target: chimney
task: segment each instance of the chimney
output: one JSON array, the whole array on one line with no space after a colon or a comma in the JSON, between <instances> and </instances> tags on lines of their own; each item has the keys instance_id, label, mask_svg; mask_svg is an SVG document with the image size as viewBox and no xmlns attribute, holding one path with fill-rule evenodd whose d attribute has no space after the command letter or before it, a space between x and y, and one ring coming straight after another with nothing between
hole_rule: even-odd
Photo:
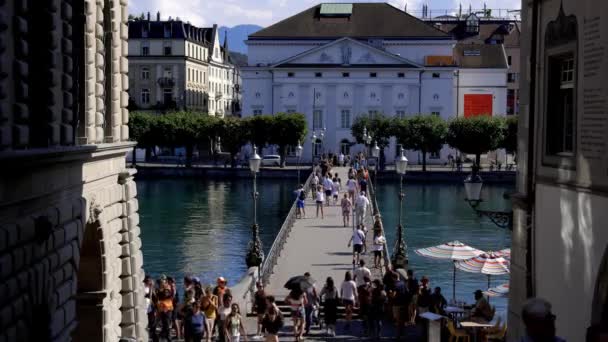
<instances>
[{"instance_id":1,"label":"chimney","mask_svg":"<svg viewBox=\"0 0 608 342\"><path fill-rule=\"evenodd\" d=\"M147 12L147 20L150 21L150 12Z\"/></svg>"},{"instance_id":2,"label":"chimney","mask_svg":"<svg viewBox=\"0 0 608 342\"><path fill-rule=\"evenodd\" d=\"M161 18L160 10L159 12L158 10L157 15L157 20L155 21L161 21L160 17Z\"/></svg>"}]
</instances>

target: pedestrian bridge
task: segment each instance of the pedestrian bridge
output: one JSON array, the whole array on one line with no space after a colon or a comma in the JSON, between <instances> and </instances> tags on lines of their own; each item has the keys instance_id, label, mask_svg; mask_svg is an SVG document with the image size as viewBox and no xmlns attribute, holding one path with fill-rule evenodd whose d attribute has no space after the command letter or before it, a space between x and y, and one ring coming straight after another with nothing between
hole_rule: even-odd
<instances>
[{"instance_id":1,"label":"pedestrian bridge","mask_svg":"<svg viewBox=\"0 0 608 342\"><path fill-rule=\"evenodd\" d=\"M267 292L274 295L280 300L288 294L288 290L282 287L286 281L293 276L309 272L317 282L317 288L322 287L327 277L332 277L338 287L344 278L345 272L353 269L353 258L352 247L347 246L353 232L352 218L349 226L344 228L341 208L339 204L324 207L324 218L316 217L316 206L315 199L308 194L305 207L306 216L301 219L295 219L295 206L290 212L270 251L262 268L262 277L266 285ZM366 237L366 242L371 251L373 236L371 230L373 223L372 210L367 209L364 223L370 230ZM338 173L344 187L347 179L348 167L333 167L332 174ZM372 269L373 263L373 256L371 252L363 255L367 265L374 271L373 277L381 277L381 269ZM340 200L346 190L340 192ZM310 177L306 184L308 192Z\"/></svg>"}]
</instances>

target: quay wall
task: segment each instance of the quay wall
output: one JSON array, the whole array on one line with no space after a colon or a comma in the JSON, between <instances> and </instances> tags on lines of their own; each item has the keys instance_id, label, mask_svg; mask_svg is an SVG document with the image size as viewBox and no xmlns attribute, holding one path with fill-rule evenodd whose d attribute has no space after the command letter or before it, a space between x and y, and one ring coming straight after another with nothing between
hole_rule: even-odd
<instances>
[{"instance_id":1,"label":"quay wall","mask_svg":"<svg viewBox=\"0 0 608 342\"><path fill-rule=\"evenodd\" d=\"M137 179L165 178L251 178L251 172L246 168L224 168L198 167L190 168L170 166L137 166ZM404 178L404 182L436 183L461 184L467 176L469 172L437 171L408 171ZM479 172L485 184L515 184L516 171L489 171L487 172ZM258 178L297 178L297 170L292 168L287 169L271 168L262 168L258 174ZM392 179L397 180L398 176L395 171L380 171L378 174L378 181ZM311 170L308 169L300 169L300 177L304 181Z\"/></svg>"}]
</instances>

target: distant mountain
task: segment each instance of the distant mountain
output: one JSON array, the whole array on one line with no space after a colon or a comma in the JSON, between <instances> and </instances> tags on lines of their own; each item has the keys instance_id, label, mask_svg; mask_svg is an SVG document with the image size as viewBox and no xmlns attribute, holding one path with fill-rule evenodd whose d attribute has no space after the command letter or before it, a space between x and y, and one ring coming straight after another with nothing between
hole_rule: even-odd
<instances>
[{"instance_id":1,"label":"distant mountain","mask_svg":"<svg viewBox=\"0 0 608 342\"><path fill-rule=\"evenodd\" d=\"M232 59L233 63L239 66L247 66L247 55L233 51L230 51L230 55Z\"/></svg>"},{"instance_id":2,"label":"distant mountain","mask_svg":"<svg viewBox=\"0 0 608 342\"><path fill-rule=\"evenodd\" d=\"M228 34L228 43L230 51L238 52L243 54L247 54L247 48L244 42L249 35L263 28L263 27L255 25L238 25L231 28L222 26L218 29L220 33L220 44L223 44L226 33Z\"/></svg>"}]
</instances>

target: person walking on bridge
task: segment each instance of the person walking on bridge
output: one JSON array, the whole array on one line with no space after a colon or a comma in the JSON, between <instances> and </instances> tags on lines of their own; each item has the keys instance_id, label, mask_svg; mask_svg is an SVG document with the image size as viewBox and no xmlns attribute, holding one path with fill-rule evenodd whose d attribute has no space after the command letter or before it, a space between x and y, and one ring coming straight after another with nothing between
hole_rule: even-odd
<instances>
[{"instance_id":1,"label":"person walking on bridge","mask_svg":"<svg viewBox=\"0 0 608 342\"><path fill-rule=\"evenodd\" d=\"M307 288L305 292L306 297L305 314L305 335L309 335L311 327L313 322L312 318L315 305L317 305L319 299L314 282L311 287ZM312 279L310 273L306 272L304 275L308 280Z\"/></svg>"},{"instance_id":2,"label":"person walking on bridge","mask_svg":"<svg viewBox=\"0 0 608 342\"><path fill-rule=\"evenodd\" d=\"M343 222L344 226L345 227L349 226L349 221L351 213L352 207L352 203L349 199L347 194L345 193L343 198L341 201L341 206L343 218Z\"/></svg>"},{"instance_id":3,"label":"person walking on bridge","mask_svg":"<svg viewBox=\"0 0 608 342\"><path fill-rule=\"evenodd\" d=\"M350 323L352 319L352 312L355 305L357 304L358 298L356 283L352 280L352 276L350 271L345 272L345 278L341 286L340 294L342 299L343 304L345 307L345 313L347 322L346 325L346 329L350 329Z\"/></svg>"},{"instance_id":4,"label":"person walking on bridge","mask_svg":"<svg viewBox=\"0 0 608 342\"><path fill-rule=\"evenodd\" d=\"M365 242L365 234L362 223L353 233L349 242L347 246L350 247L353 243L353 267L355 263L360 263L360 255L363 250Z\"/></svg>"},{"instance_id":5,"label":"person walking on bridge","mask_svg":"<svg viewBox=\"0 0 608 342\"><path fill-rule=\"evenodd\" d=\"M335 336L335 326L337 319L337 310L339 295L338 291L335 285L332 277L328 277L325 285L321 292L320 296L324 303L324 318L327 329L327 334L331 336Z\"/></svg>"},{"instance_id":6,"label":"person walking on bridge","mask_svg":"<svg viewBox=\"0 0 608 342\"><path fill-rule=\"evenodd\" d=\"M370 206L370 202L366 195L365 191L361 191L360 195L357 198L355 202L356 220L356 225L358 226L363 224L363 221L366 215L367 208Z\"/></svg>"},{"instance_id":7,"label":"person walking on bridge","mask_svg":"<svg viewBox=\"0 0 608 342\"><path fill-rule=\"evenodd\" d=\"M320 216L319 215L319 211L321 212L321 216L322 220L324 218L323 205L325 201L325 196L322 190L322 186L318 186L315 198L316 202L316 217Z\"/></svg>"},{"instance_id":8,"label":"person walking on bridge","mask_svg":"<svg viewBox=\"0 0 608 342\"><path fill-rule=\"evenodd\" d=\"M326 206L330 206L330 200L332 196L333 185L333 181L328 173L324 178L323 183L323 188L325 192L326 202Z\"/></svg>"}]
</instances>

